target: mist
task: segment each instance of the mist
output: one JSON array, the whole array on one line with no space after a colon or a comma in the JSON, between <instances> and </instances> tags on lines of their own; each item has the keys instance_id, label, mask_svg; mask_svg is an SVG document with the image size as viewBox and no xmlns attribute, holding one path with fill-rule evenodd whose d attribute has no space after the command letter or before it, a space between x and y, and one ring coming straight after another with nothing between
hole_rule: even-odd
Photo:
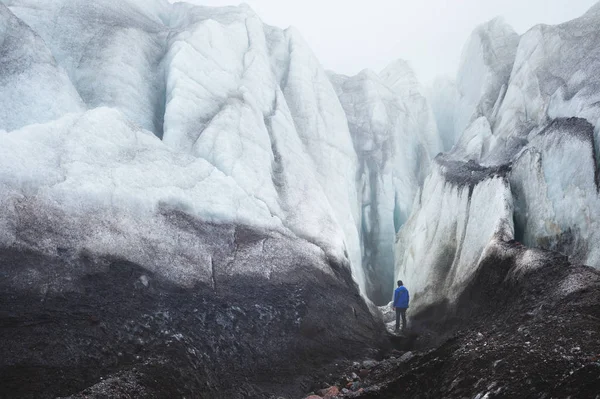
<instances>
[{"instance_id":1,"label":"mist","mask_svg":"<svg viewBox=\"0 0 600 399\"><path fill-rule=\"evenodd\" d=\"M469 35L476 26L498 16L503 17L520 35L538 23L557 24L580 16L596 2L595 0L489 0L484 2L477 0L435 0L413 1L381 0L366 2L333 0L321 1L315 0L295 1L249 0L246 1L265 23L285 28L291 25L300 31L325 68L342 74L353 75L366 68L379 72L397 58L408 60L422 83L428 84L438 75L454 77L458 66L462 48ZM195 4L211 6L238 5L238 0L190 0Z\"/></svg>"}]
</instances>

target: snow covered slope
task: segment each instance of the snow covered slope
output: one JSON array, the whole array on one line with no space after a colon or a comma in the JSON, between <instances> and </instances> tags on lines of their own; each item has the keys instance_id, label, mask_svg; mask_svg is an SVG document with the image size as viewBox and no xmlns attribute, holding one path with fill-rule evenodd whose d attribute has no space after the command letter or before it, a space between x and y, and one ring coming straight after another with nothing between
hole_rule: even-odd
<instances>
[{"instance_id":1,"label":"snow covered slope","mask_svg":"<svg viewBox=\"0 0 600 399\"><path fill-rule=\"evenodd\" d=\"M367 279L367 291L371 299L378 303L387 303L393 289L394 251L395 234L405 222L410 214L415 195L430 167L430 160L441 151L442 147L431 111L421 92L413 72L405 62L397 61L379 75L367 69L352 77L330 73L330 77L345 111L359 162L359 186L362 214L361 224L363 264Z\"/></svg>"}]
</instances>

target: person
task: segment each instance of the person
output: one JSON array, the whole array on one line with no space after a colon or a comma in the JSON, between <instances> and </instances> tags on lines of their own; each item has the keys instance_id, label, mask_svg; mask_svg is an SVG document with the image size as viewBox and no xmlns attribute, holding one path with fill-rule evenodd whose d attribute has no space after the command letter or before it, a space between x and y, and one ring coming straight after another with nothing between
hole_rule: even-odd
<instances>
[{"instance_id":1,"label":"person","mask_svg":"<svg viewBox=\"0 0 600 399\"><path fill-rule=\"evenodd\" d=\"M406 312L409 306L409 302L410 298L408 289L404 286L402 280L397 280L397 287L394 294L393 306L396 312L396 320L395 331L398 332L399 328L400 318L402 318L402 331L405 332L407 324L406 317Z\"/></svg>"}]
</instances>

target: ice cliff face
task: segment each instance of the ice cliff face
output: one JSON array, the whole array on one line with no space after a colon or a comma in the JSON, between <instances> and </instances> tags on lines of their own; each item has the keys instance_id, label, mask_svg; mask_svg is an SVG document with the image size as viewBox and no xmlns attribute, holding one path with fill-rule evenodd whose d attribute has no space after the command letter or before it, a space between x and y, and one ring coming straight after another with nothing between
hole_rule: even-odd
<instances>
[{"instance_id":1,"label":"ice cliff face","mask_svg":"<svg viewBox=\"0 0 600 399\"><path fill-rule=\"evenodd\" d=\"M8 130L13 130L32 123L41 123L56 119L68 112L81 112L84 108L82 100L63 69L58 65L42 39L31 30L23 21L16 17L4 6L0 6L0 51L2 55L0 59L0 88L2 95L0 99L0 113L1 129Z\"/></svg>"},{"instance_id":2,"label":"ice cliff face","mask_svg":"<svg viewBox=\"0 0 600 399\"><path fill-rule=\"evenodd\" d=\"M422 191L416 201L415 210L407 223L399 233L397 244L397 274L413 291L413 308L420 309L422 305L436 304L445 300L454 301L477 268L481 256L489 243L496 239L511 238L513 234L512 209L512 198L505 168L485 168L472 163L451 160L441 154L436 160L434 170L427 178Z\"/></svg>"},{"instance_id":3,"label":"ice cliff face","mask_svg":"<svg viewBox=\"0 0 600 399\"><path fill-rule=\"evenodd\" d=\"M481 116L485 116L489 119L495 118L495 114L507 90L507 83L511 73L519 40L518 34L501 19L495 19L477 28L473 33L464 48L457 76L458 101L456 106L455 127L454 131L461 133L472 121Z\"/></svg>"},{"instance_id":4,"label":"ice cliff face","mask_svg":"<svg viewBox=\"0 0 600 399\"><path fill-rule=\"evenodd\" d=\"M442 148L432 113L412 70L404 61L397 61L378 74L367 69L352 77L330 73L330 77L348 119L348 124L358 158L358 184L361 213L362 263L366 274L369 297L379 303L385 303L391 295L394 265L394 242L396 232L405 222L410 214L415 195L430 167L430 161Z\"/></svg>"},{"instance_id":5,"label":"ice cliff face","mask_svg":"<svg viewBox=\"0 0 600 399\"><path fill-rule=\"evenodd\" d=\"M55 253L57 248L72 246L97 255L115 254L160 271L166 259L177 259L168 273L189 284L211 279L210 254L183 241L173 246L171 237L180 235L161 222L160 211L169 207L208 222L242 224L306 241L323 251L324 256L348 265L361 290L380 303L389 296L394 265L394 236L410 214L415 195L429 170L430 160L443 149L432 112L413 73L404 61L396 61L378 74L366 71L355 77L327 76L298 32L265 26L249 7L210 8L164 2L67 0L52 2L5 0L1 6L4 30L3 84L5 105L0 126L4 131L2 167L3 245L34 247ZM25 208L52 213L53 232L23 227ZM93 218L104 221L101 228L88 228ZM202 269L188 273L190 259Z\"/></svg>"},{"instance_id":6,"label":"ice cliff face","mask_svg":"<svg viewBox=\"0 0 600 399\"><path fill-rule=\"evenodd\" d=\"M595 127L595 143L598 139L598 121L600 117L600 109L598 103L598 93L599 77L596 71L600 49L598 45L599 31L597 25L600 15L600 7L596 5L580 18L555 26L538 25L524 34L519 43L506 96L499 110L498 118L494 123L494 132L500 139L498 146L510 147L520 139L526 139L531 132L550 123L554 118L567 117L583 117Z\"/></svg>"},{"instance_id":7,"label":"ice cliff face","mask_svg":"<svg viewBox=\"0 0 600 399\"><path fill-rule=\"evenodd\" d=\"M600 266L598 227L600 212L598 192L598 75L600 43L600 6L595 6L581 18L556 26L537 25L520 38L501 20L494 20L476 29L466 45L457 78L458 99L453 114L449 115L448 86L438 83L429 93L437 120L454 120L457 140L447 154L437 157L409 220L398 236L396 274L414 287L414 308L444 301L452 303L465 285L474 275L486 250L498 241L516 240L528 246L559 251L576 261L596 267Z\"/></svg>"},{"instance_id":8,"label":"ice cliff face","mask_svg":"<svg viewBox=\"0 0 600 399\"><path fill-rule=\"evenodd\" d=\"M266 26L248 7L216 9L163 2L110 1L94 2L79 0L40 2L21 0L0 5L3 32L2 109L1 128L9 132L2 134L2 224L11 227L3 231L3 245L25 244L50 250L58 244L61 224L69 225L78 248L100 253L113 253L139 261L150 246L176 252L180 249L147 241L133 250L125 244L132 236L144 237L149 230L156 231L156 241L169 242L172 235L160 238L162 228L154 229L156 212L166 205L207 221L241 223L298 237L321 248L326 255L351 264L356 281L364 288L358 227L360 220L356 186L357 158L343 110L327 77L312 53L296 32ZM25 241L18 232L23 227L15 224L26 208L34 204L39 210L50 209L57 215L55 234L39 231ZM105 220L104 226L127 230L119 236L84 228L91 214ZM194 272L205 282L210 272L209 264L200 261L202 271ZM161 264L163 257L149 256L145 264ZM172 264L174 271L185 265Z\"/></svg>"},{"instance_id":9,"label":"ice cliff face","mask_svg":"<svg viewBox=\"0 0 600 399\"><path fill-rule=\"evenodd\" d=\"M326 74L298 32L266 26L249 7L210 8L163 1L61 1L5 0L0 4L3 21L3 108L0 129L7 131L2 138L2 205L3 245L32 247L56 253L56 248L71 247L100 256L113 254L164 272L190 284L211 281L210 251L199 251L186 240L173 242L179 228L165 226L159 214L168 207L208 222L241 224L303 240L350 267L361 291L377 302L385 302L392 289L395 234L410 215L415 194L429 171L431 159L443 149L433 114L414 73L405 61L397 60L378 74L366 71L353 78ZM53 230L24 228L24 211L35 208L52 215ZM89 229L90 220L103 220L102 227ZM202 269L188 273L190 259ZM165 271L165 259L177 259Z\"/></svg>"},{"instance_id":10,"label":"ice cliff face","mask_svg":"<svg viewBox=\"0 0 600 399\"><path fill-rule=\"evenodd\" d=\"M600 206L598 191L599 185L594 143L594 126L583 119L575 118L553 120L544 130L532 137L526 149L518 155L514 162L511 183L515 200L515 223L516 239L529 246L555 250L568 255L573 261L600 268L599 236Z\"/></svg>"},{"instance_id":11,"label":"ice cliff face","mask_svg":"<svg viewBox=\"0 0 600 399\"><path fill-rule=\"evenodd\" d=\"M427 88L425 93L432 110L437 126L440 138L441 138L444 152L451 150L454 145L458 140L457 134L455 127L456 110L458 99L458 94L456 84L452 79L444 77L437 77L434 81L432 86Z\"/></svg>"}]
</instances>

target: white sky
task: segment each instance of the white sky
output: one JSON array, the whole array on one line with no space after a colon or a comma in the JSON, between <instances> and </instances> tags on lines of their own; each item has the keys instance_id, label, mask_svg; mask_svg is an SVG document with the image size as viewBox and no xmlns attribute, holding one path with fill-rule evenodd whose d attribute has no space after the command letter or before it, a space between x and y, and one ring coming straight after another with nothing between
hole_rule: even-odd
<instances>
[{"instance_id":1,"label":"white sky","mask_svg":"<svg viewBox=\"0 0 600 399\"><path fill-rule=\"evenodd\" d=\"M555 24L579 17L598 0L245 0L257 13L265 23L283 28L292 25L300 31L325 68L352 76L367 67L378 72L394 59L401 58L408 60L414 68L422 83L428 84L437 74L455 77L462 48L472 30L478 25L497 16L502 16L520 35L538 23ZM241 1L231 0L186 0L193 3L210 6L237 5Z\"/></svg>"}]
</instances>

